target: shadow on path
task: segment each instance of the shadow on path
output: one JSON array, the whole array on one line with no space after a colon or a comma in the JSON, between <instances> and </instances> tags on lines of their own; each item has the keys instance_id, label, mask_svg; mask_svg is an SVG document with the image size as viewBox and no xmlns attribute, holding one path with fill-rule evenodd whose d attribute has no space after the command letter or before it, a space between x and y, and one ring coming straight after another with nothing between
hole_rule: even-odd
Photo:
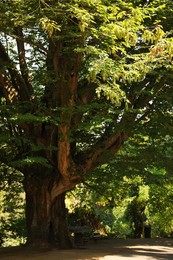
<instances>
[{"instance_id":1,"label":"shadow on path","mask_svg":"<svg viewBox=\"0 0 173 260\"><path fill-rule=\"evenodd\" d=\"M98 241L96 244L90 242L86 247L82 249L64 250L33 250L26 248L15 247L13 248L0 248L0 259L3 260L31 260L29 259L36 260L114 260L112 259L118 260L122 259L133 258L141 260L156 260L154 259L163 260L173 260L173 239L122 239L108 240L107 239Z\"/></svg>"}]
</instances>

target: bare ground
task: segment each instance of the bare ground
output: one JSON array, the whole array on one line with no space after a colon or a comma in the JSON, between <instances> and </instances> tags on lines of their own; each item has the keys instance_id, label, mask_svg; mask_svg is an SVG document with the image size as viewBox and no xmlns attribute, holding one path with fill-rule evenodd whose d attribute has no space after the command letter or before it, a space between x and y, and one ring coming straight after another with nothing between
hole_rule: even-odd
<instances>
[{"instance_id":1,"label":"bare ground","mask_svg":"<svg viewBox=\"0 0 173 260\"><path fill-rule=\"evenodd\" d=\"M84 248L80 248L71 250L36 250L25 248L18 247L8 248L0 248L0 260L37 260L115 260L121 260L129 258L133 258L137 260L156 260L154 259L163 260L173 260L173 239L122 239L110 240L104 239L106 240L100 240L96 243L90 241Z\"/></svg>"}]
</instances>

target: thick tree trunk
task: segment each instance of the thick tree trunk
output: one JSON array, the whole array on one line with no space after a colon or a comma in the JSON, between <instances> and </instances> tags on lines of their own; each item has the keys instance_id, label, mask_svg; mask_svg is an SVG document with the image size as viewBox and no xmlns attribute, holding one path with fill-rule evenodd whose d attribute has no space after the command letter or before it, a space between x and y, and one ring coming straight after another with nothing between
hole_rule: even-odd
<instances>
[{"instance_id":1,"label":"thick tree trunk","mask_svg":"<svg viewBox=\"0 0 173 260\"><path fill-rule=\"evenodd\" d=\"M50 183L43 175L43 178L37 182L35 177L29 179L25 178L24 186L26 194L26 215L27 237L27 245L35 247L49 247L68 248L72 248L72 243L69 235L67 221L67 210L65 207L65 192L52 199L51 190L54 185L50 185Z\"/></svg>"}]
</instances>

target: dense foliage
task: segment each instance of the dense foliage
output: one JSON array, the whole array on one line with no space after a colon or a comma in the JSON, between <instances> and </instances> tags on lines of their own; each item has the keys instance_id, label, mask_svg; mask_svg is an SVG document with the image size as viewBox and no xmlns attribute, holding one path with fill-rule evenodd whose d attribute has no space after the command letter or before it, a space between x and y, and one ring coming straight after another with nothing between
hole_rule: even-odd
<instances>
[{"instance_id":1,"label":"dense foliage","mask_svg":"<svg viewBox=\"0 0 173 260\"><path fill-rule=\"evenodd\" d=\"M22 182L23 177L20 175L22 174L13 170L15 169L7 168L4 164L0 169L1 182L0 187L0 246L11 246L18 245L25 242L26 238L26 228L24 212L24 207L25 199Z\"/></svg>"},{"instance_id":2,"label":"dense foliage","mask_svg":"<svg viewBox=\"0 0 173 260\"><path fill-rule=\"evenodd\" d=\"M141 135L130 139L116 157L107 164L105 164L95 170L82 184L78 185L75 191L69 193L68 196L71 200L70 212L81 212L81 218L86 216L86 212L90 212L98 218L95 228L105 235L111 236L111 234L115 237L145 237L145 227L150 226L152 237L172 236L173 225L172 218L172 157L173 153L172 138L169 136L157 138L150 140L147 136Z\"/></svg>"}]
</instances>

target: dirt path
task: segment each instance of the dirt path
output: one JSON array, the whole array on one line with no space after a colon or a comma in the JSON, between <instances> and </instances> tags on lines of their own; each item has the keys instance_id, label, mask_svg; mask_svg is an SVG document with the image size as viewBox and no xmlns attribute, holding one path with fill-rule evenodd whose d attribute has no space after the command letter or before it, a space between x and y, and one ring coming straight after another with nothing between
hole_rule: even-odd
<instances>
[{"instance_id":1,"label":"dirt path","mask_svg":"<svg viewBox=\"0 0 173 260\"><path fill-rule=\"evenodd\" d=\"M156 260L154 259L163 260L173 260L173 239L120 239L118 240L101 240L96 243L98 244L90 243L84 248L69 250L61 250L41 251L31 250L24 248L0 248L0 260L36 260L115 260L121 260L134 257L132 258L139 260Z\"/></svg>"}]
</instances>

